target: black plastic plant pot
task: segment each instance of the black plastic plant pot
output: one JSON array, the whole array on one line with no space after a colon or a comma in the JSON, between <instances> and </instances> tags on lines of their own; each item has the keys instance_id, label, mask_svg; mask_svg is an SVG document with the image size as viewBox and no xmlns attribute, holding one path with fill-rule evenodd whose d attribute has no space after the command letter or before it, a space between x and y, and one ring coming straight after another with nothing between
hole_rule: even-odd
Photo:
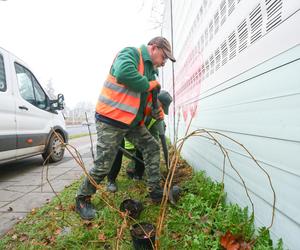
<instances>
[{"instance_id":1,"label":"black plastic plant pot","mask_svg":"<svg viewBox=\"0 0 300 250\"><path fill-rule=\"evenodd\" d=\"M133 218L138 218L140 214L143 209L143 206L141 202L136 200L130 199L125 199L120 205L120 210L124 212L127 210L128 211L128 215Z\"/></svg>"},{"instance_id":2,"label":"black plastic plant pot","mask_svg":"<svg viewBox=\"0 0 300 250\"><path fill-rule=\"evenodd\" d=\"M133 242L133 246L135 250L150 250L154 249L155 239L156 230L154 225L149 223L143 222L141 222L141 223L133 225L130 231L132 238Z\"/></svg>"}]
</instances>

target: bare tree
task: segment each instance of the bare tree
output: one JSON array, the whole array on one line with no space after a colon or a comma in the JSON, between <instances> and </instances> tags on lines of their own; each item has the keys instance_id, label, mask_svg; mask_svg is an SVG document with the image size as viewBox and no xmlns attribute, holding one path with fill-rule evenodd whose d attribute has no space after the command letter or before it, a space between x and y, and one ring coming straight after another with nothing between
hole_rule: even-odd
<instances>
[{"instance_id":1,"label":"bare tree","mask_svg":"<svg viewBox=\"0 0 300 250\"><path fill-rule=\"evenodd\" d=\"M53 88L53 83L52 79L49 79L47 84L46 86L46 90L48 94L51 99L55 99L56 98L55 91L54 86Z\"/></svg>"},{"instance_id":2,"label":"bare tree","mask_svg":"<svg viewBox=\"0 0 300 250\"><path fill-rule=\"evenodd\" d=\"M72 109L65 107L65 112L66 122L69 124L79 124L86 121L86 118L85 113L87 113L89 123L94 121L95 107L96 106L91 103L87 102L78 102L74 108Z\"/></svg>"},{"instance_id":3,"label":"bare tree","mask_svg":"<svg viewBox=\"0 0 300 250\"><path fill-rule=\"evenodd\" d=\"M152 5L150 17L149 21L152 23L152 28L150 29L157 30L155 29L160 29L162 26L163 20L163 16L165 5L165 1L161 0L153 0Z\"/></svg>"}]
</instances>

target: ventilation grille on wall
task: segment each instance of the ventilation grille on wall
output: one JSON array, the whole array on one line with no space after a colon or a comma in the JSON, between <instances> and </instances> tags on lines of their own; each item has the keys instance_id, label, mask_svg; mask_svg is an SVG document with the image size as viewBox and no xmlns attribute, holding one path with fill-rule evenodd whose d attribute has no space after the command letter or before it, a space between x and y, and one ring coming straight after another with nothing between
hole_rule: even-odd
<instances>
[{"instance_id":1,"label":"ventilation grille on wall","mask_svg":"<svg viewBox=\"0 0 300 250\"><path fill-rule=\"evenodd\" d=\"M207 46L208 42L208 28L206 28L205 31L205 46Z\"/></svg>"},{"instance_id":2,"label":"ventilation grille on wall","mask_svg":"<svg viewBox=\"0 0 300 250\"><path fill-rule=\"evenodd\" d=\"M213 37L214 33L213 35L213 20L211 20L209 24L209 41L211 41Z\"/></svg>"},{"instance_id":3,"label":"ventilation grille on wall","mask_svg":"<svg viewBox=\"0 0 300 250\"><path fill-rule=\"evenodd\" d=\"M209 59L210 63L210 74L211 76L214 72L214 67L215 69L214 65L215 61L214 62L214 57L212 54Z\"/></svg>"},{"instance_id":4,"label":"ventilation grille on wall","mask_svg":"<svg viewBox=\"0 0 300 250\"><path fill-rule=\"evenodd\" d=\"M206 60L205 63L205 78L207 78L208 77L210 72L209 71L209 60Z\"/></svg>"},{"instance_id":5,"label":"ventilation grille on wall","mask_svg":"<svg viewBox=\"0 0 300 250\"><path fill-rule=\"evenodd\" d=\"M248 31L247 22L245 18L238 27L237 32L238 30L239 46L239 52L243 51L247 46Z\"/></svg>"},{"instance_id":6,"label":"ventilation grille on wall","mask_svg":"<svg viewBox=\"0 0 300 250\"><path fill-rule=\"evenodd\" d=\"M219 47L216 51L215 49L215 55L216 65L216 69L217 71L220 67L221 57Z\"/></svg>"},{"instance_id":7,"label":"ventilation grille on wall","mask_svg":"<svg viewBox=\"0 0 300 250\"><path fill-rule=\"evenodd\" d=\"M233 0L229 0L228 3L228 16L234 11L235 7L235 1Z\"/></svg>"},{"instance_id":8,"label":"ventilation grille on wall","mask_svg":"<svg viewBox=\"0 0 300 250\"><path fill-rule=\"evenodd\" d=\"M229 58L230 60L236 56L236 51L237 45L236 34L234 30L229 36L228 38L229 50Z\"/></svg>"},{"instance_id":9,"label":"ventilation grille on wall","mask_svg":"<svg viewBox=\"0 0 300 250\"><path fill-rule=\"evenodd\" d=\"M250 42L253 43L262 36L262 16L261 7L259 3L250 14L249 18L250 22L251 36L251 38Z\"/></svg>"},{"instance_id":10,"label":"ventilation grille on wall","mask_svg":"<svg viewBox=\"0 0 300 250\"><path fill-rule=\"evenodd\" d=\"M226 10L226 1L224 0L221 2L220 8L221 18L221 25L223 25L225 23L226 19L226 13L227 15Z\"/></svg>"},{"instance_id":11,"label":"ventilation grille on wall","mask_svg":"<svg viewBox=\"0 0 300 250\"><path fill-rule=\"evenodd\" d=\"M212 75L230 60L231 60L241 53L249 46L253 44L282 22L282 16L283 0L265 0L256 5L254 9L246 16L244 18L236 28L233 28L227 37L214 51L214 52L203 59L201 55L207 46L211 43L216 35L227 21L229 16L237 9L241 0L222 0L214 15L209 21L208 25L203 31L196 41L193 48L190 48L192 40L195 41L195 31L200 29L203 19L203 17L210 3L204 1L198 12L188 36L182 49L182 53L187 50L191 51L195 54L200 55L194 58L186 57L182 66L183 70L186 67L189 68L195 63L201 63L199 66L199 78L204 79ZM201 62L199 62L199 58L201 58ZM179 72L184 72L181 69Z\"/></svg>"},{"instance_id":12,"label":"ventilation grille on wall","mask_svg":"<svg viewBox=\"0 0 300 250\"><path fill-rule=\"evenodd\" d=\"M266 4L267 14L267 23L266 28L267 32L269 31L278 25L282 20L282 0L265 0Z\"/></svg>"},{"instance_id":13,"label":"ventilation grille on wall","mask_svg":"<svg viewBox=\"0 0 300 250\"><path fill-rule=\"evenodd\" d=\"M214 16L214 24L215 32L214 32L216 35L219 29L219 12L217 11Z\"/></svg>"},{"instance_id":14,"label":"ventilation grille on wall","mask_svg":"<svg viewBox=\"0 0 300 250\"><path fill-rule=\"evenodd\" d=\"M225 40L221 45L222 62L222 65L225 65L227 63L227 59L228 53L227 44Z\"/></svg>"},{"instance_id":15,"label":"ventilation grille on wall","mask_svg":"<svg viewBox=\"0 0 300 250\"><path fill-rule=\"evenodd\" d=\"M205 74L203 73L205 73L205 69L204 64L202 64L201 69L201 79L203 80L205 78Z\"/></svg>"}]
</instances>

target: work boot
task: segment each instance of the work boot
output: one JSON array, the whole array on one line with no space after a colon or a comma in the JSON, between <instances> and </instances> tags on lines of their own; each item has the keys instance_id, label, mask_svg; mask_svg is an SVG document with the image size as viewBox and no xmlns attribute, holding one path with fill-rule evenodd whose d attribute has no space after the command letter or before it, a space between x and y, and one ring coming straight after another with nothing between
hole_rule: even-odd
<instances>
[{"instance_id":1,"label":"work boot","mask_svg":"<svg viewBox=\"0 0 300 250\"><path fill-rule=\"evenodd\" d=\"M168 199L169 201L172 205L176 205L177 201L178 201L181 190L179 186L176 185L172 187L171 188Z\"/></svg>"},{"instance_id":2,"label":"work boot","mask_svg":"<svg viewBox=\"0 0 300 250\"><path fill-rule=\"evenodd\" d=\"M118 188L117 189L117 185L116 182L110 181L112 182L108 182L107 187L107 191L112 193L116 192Z\"/></svg>"},{"instance_id":3,"label":"work boot","mask_svg":"<svg viewBox=\"0 0 300 250\"><path fill-rule=\"evenodd\" d=\"M152 190L149 193L149 195L151 199L154 203L160 203L162 199L163 195L163 189L161 188L156 188Z\"/></svg>"},{"instance_id":4,"label":"work boot","mask_svg":"<svg viewBox=\"0 0 300 250\"><path fill-rule=\"evenodd\" d=\"M179 198L180 191L181 191L179 187L177 186L172 186L170 190L168 200L171 204L175 205L177 201ZM155 189L149 193L150 197L153 202L157 203L161 202L163 195L163 189L161 188L157 188Z\"/></svg>"},{"instance_id":5,"label":"work boot","mask_svg":"<svg viewBox=\"0 0 300 250\"><path fill-rule=\"evenodd\" d=\"M91 196L77 196L76 199L75 210L78 214L79 212L80 217L85 220L91 220L95 218L96 211L93 207L91 203Z\"/></svg>"}]
</instances>

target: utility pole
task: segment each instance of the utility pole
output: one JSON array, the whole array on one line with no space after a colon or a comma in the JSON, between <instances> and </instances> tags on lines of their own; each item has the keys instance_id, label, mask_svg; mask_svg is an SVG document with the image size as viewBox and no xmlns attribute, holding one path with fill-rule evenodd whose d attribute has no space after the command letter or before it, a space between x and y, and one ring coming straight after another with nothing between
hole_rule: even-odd
<instances>
[{"instance_id":1,"label":"utility pole","mask_svg":"<svg viewBox=\"0 0 300 250\"><path fill-rule=\"evenodd\" d=\"M172 62L172 73L173 97L173 139L175 150L176 148L176 131L175 124L176 126L175 117L175 113L176 115L175 108L176 101L175 94L175 79L174 66L174 62ZM173 53L174 55L174 51L173 34L173 9L172 0L170 0L170 9L171 27L171 42Z\"/></svg>"}]
</instances>

